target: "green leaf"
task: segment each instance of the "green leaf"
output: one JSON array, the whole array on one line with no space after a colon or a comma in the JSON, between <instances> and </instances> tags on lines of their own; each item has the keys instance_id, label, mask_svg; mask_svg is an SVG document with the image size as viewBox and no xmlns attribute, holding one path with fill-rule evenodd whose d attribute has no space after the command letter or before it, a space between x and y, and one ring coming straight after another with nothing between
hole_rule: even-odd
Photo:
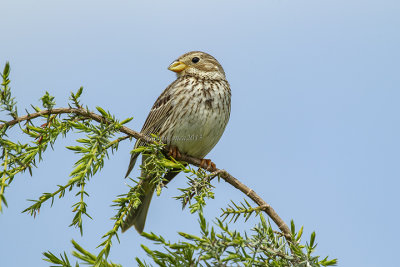
<instances>
[{"instance_id":1,"label":"green leaf","mask_svg":"<svg viewBox=\"0 0 400 267\"><path fill-rule=\"evenodd\" d=\"M316 235L315 231L313 232L312 232L310 240L310 247L313 248L314 246L315 239Z\"/></svg>"},{"instance_id":2,"label":"green leaf","mask_svg":"<svg viewBox=\"0 0 400 267\"><path fill-rule=\"evenodd\" d=\"M2 79L3 77L3 79L8 77L10 72L10 65L8 61L7 61L3 70Z\"/></svg>"},{"instance_id":3,"label":"green leaf","mask_svg":"<svg viewBox=\"0 0 400 267\"><path fill-rule=\"evenodd\" d=\"M80 97L83 91L83 87L81 86L78 90L76 94L75 93L75 97L76 99Z\"/></svg>"},{"instance_id":4,"label":"green leaf","mask_svg":"<svg viewBox=\"0 0 400 267\"><path fill-rule=\"evenodd\" d=\"M96 106L96 109L100 112L103 117L107 118L111 117L109 115L105 110L98 106Z\"/></svg>"},{"instance_id":5,"label":"green leaf","mask_svg":"<svg viewBox=\"0 0 400 267\"><path fill-rule=\"evenodd\" d=\"M303 226L302 226L299 231L296 238L296 241L300 241L301 238L303 233Z\"/></svg>"},{"instance_id":6,"label":"green leaf","mask_svg":"<svg viewBox=\"0 0 400 267\"><path fill-rule=\"evenodd\" d=\"M133 121L133 117L129 117L131 118L128 118L120 122L121 125L123 125L130 122L132 119Z\"/></svg>"},{"instance_id":7,"label":"green leaf","mask_svg":"<svg viewBox=\"0 0 400 267\"><path fill-rule=\"evenodd\" d=\"M56 104L54 100L54 97L49 95L50 94L46 91L45 95L39 99L43 100L42 101L42 104L44 108L48 109L52 109L55 105Z\"/></svg>"}]
</instances>

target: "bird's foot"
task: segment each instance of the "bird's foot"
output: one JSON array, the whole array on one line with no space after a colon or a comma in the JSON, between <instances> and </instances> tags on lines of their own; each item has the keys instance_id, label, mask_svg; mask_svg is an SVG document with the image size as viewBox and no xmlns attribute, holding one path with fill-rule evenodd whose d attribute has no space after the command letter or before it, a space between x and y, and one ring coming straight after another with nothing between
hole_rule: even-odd
<instances>
[{"instance_id":1,"label":"bird's foot","mask_svg":"<svg viewBox=\"0 0 400 267\"><path fill-rule=\"evenodd\" d=\"M168 155L174 158L175 160L178 156L178 158L181 157L181 154L176 146L170 146L169 149Z\"/></svg>"},{"instance_id":2,"label":"bird's foot","mask_svg":"<svg viewBox=\"0 0 400 267\"><path fill-rule=\"evenodd\" d=\"M212 172L216 170L216 166L215 163L214 163L209 159L201 159L200 167L209 171Z\"/></svg>"}]
</instances>

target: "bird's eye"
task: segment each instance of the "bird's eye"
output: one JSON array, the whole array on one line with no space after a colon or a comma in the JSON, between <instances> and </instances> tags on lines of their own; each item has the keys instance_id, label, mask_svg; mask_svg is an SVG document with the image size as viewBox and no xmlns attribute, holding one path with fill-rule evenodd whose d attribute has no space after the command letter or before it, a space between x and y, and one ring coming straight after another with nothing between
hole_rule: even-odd
<instances>
[{"instance_id":1,"label":"bird's eye","mask_svg":"<svg viewBox=\"0 0 400 267\"><path fill-rule=\"evenodd\" d=\"M197 57L193 57L192 60L193 63L197 63L201 60Z\"/></svg>"}]
</instances>

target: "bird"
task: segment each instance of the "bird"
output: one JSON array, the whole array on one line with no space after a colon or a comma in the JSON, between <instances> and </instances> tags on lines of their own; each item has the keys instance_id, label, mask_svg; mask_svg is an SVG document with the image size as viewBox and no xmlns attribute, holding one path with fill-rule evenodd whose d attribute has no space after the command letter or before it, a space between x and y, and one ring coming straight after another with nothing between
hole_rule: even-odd
<instances>
[{"instance_id":1,"label":"bird","mask_svg":"<svg viewBox=\"0 0 400 267\"><path fill-rule=\"evenodd\" d=\"M141 133L149 137L154 133L169 147L170 155L175 157L181 153L197 158L202 159L202 166L215 167L214 163L204 157L210 152L220 139L224 132L230 117L231 107L231 89L221 65L213 56L201 51L193 51L184 54L170 64L168 69L176 73L177 78L160 95L155 102L142 128ZM133 225L139 234L143 232L149 207L155 188L151 175L147 175L142 169L141 179L138 185L142 187L141 202L137 208L128 210L121 227L123 233ZM132 153L128 169L125 178L129 175L133 168L140 153ZM163 176L168 181L175 177L179 172L171 170ZM144 141L137 139L134 148L145 145ZM142 163L146 158L142 156Z\"/></svg>"}]
</instances>

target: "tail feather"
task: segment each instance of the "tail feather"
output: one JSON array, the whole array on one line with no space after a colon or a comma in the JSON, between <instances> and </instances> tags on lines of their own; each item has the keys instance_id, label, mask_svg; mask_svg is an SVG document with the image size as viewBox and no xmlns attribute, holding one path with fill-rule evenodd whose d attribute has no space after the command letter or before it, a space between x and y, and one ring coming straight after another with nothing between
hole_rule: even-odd
<instances>
[{"instance_id":1,"label":"tail feather","mask_svg":"<svg viewBox=\"0 0 400 267\"><path fill-rule=\"evenodd\" d=\"M135 229L140 233L142 233L144 228L148 211L154 191L155 190L154 186L150 185L150 182L144 181L143 185L141 186L146 187L147 187L147 191L145 187L144 190L143 197L141 200L141 204L135 209L131 209L128 213L121 227L122 232L124 232L130 228L131 226L135 226Z\"/></svg>"},{"instance_id":2,"label":"tail feather","mask_svg":"<svg viewBox=\"0 0 400 267\"><path fill-rule=\"evenodd\" d=\"M135 226L135 228L139 233L143 232L150 203L155 190L155 185L151 181L151 177L147 177L146 173L142 172L141 177L146 177L140 181L138 185L143 190L140 199L141 203L137 208L129 210L121 226L122 233L124 232L130 228L130 227ZM165 185L175 177L180 171L174 169L167 172L164 176L165 181L164 184ZM132 170L137 160L139 153L133 153L130 162L126 175L126 178ZM142 157L142 162L145 162L146 157Z\"/></svg>"},{"instance_id":3,"label":"tail feather","mask_svg":"<svg viewBox=\"0 0 400 267\"><path fill-rule=\"evenodd\" d=\"M125 176L126 179L134 167L138 157L140 153L132 153L131 156L130 161L127 172ZM133 149L139 148L138 147L143 145L143 143L138 139L135 143Z\"/></svg>"},{"instance_id":4,"label":"tail feather","mask_svg":"<svg viewBox=\"0 0 400 267\"><path fill-rule=\"evenodd\" d=\"M130 162L128 168L127 172L125 176L126 179L134 167L136 162L139 155L139 153L133 153L131 156Z\"/></svg>"}]
</instances>

